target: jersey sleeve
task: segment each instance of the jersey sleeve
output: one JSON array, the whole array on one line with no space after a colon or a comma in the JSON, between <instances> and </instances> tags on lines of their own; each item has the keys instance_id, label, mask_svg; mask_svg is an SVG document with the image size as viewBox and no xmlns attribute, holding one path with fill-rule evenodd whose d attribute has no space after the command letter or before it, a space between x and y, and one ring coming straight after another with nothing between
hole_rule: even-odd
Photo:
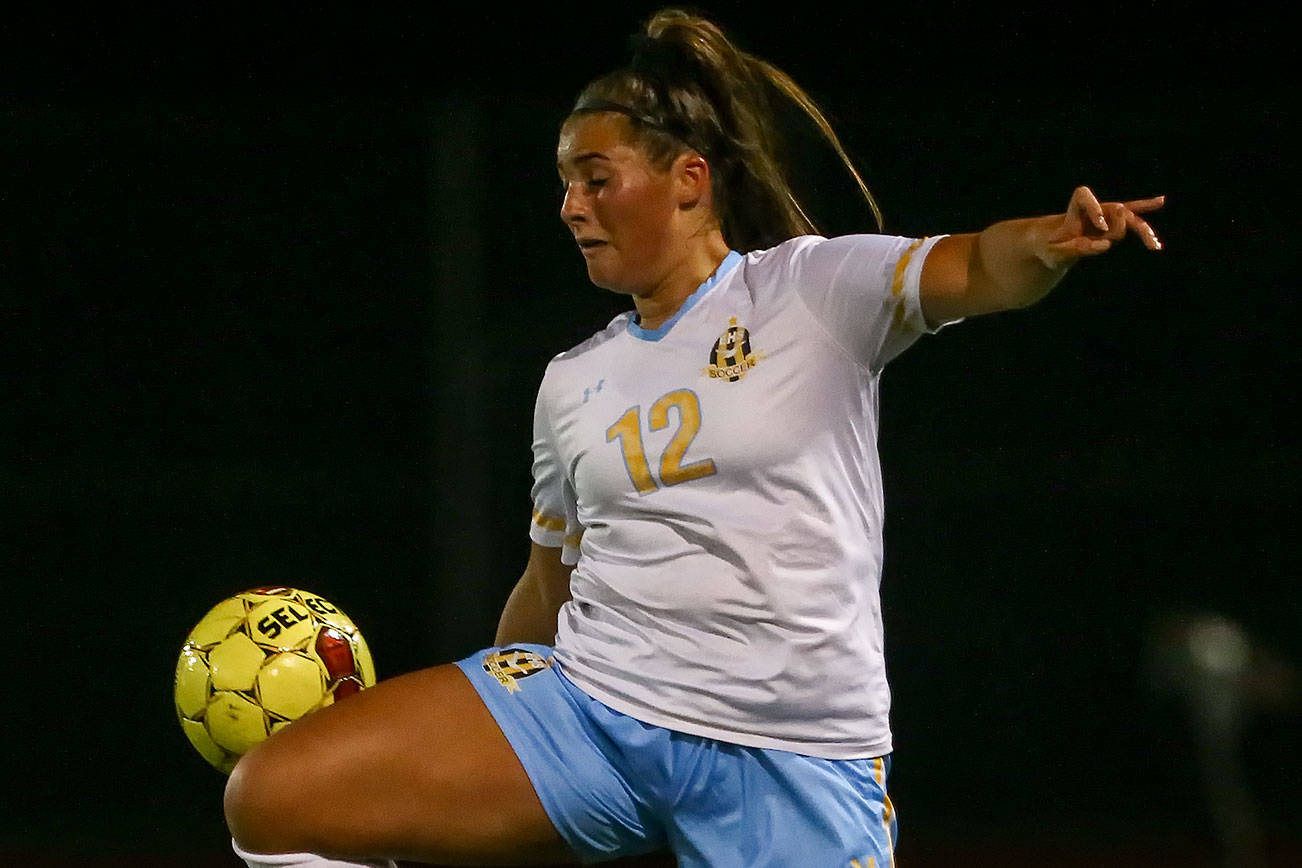
<instances>
[{"instance_id":1,"label":"jersey sleeve","mask_svg":"<svg viewBox=\"0 0 1302 868\"><path fill-rule=\"evenodd\" d=\"M533 444L533 456L532 515L529 532L530 539L537 544L550 548L560 548L562 562L571 566L577 563L582 529L577 517L577 502L574 490L565 472L548 412L545 382L539 391L535 406Z\"/></svg>"},{"instance_id":2,"label":"jersey sleeve","mask_svg":"<svg viewBox=\"0 0 1302 868\"><path fill-rule=\"evenodd\" d=\"M794 272L793 281L805 305L831 337L864 366L877 372L924 333L931 332L922 313L919 292L923 261L941 236L919 239L878 235L849 235L829 239L809 238L795 250L790 265Z\"/></svg>"}]
</instances>

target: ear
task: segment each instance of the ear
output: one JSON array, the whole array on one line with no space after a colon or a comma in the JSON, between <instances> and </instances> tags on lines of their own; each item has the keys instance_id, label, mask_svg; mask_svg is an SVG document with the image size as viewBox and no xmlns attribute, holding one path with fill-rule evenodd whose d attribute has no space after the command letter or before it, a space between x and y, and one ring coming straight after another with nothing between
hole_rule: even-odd
<instances>
[{"instance_id":1,"label":"ear","mask_svg":"<svg viewBox=\"0 0 1302 868\"><path fill-rule=\"evenodd\" d=\"M711 191L711 174L709 162L701 155L694 151L687 151L675 160L675 178L679 208L683 210L690 210L702 205L712 204Z\"/></svg>"}]
</instances>

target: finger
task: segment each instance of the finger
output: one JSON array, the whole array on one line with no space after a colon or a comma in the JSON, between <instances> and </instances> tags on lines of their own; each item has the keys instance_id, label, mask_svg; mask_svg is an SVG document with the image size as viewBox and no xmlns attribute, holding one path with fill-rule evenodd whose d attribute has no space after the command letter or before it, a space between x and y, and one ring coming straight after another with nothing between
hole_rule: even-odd
<instances>
[{"instance_id":1,"label":"finger","mask_svg":"<svg viewBox=\"0 0 1302 868\"><path fill-rule=\"evenodd\" d=\"M1133 216L1133 212L1121 203L1106 203L1102 207L1106 222L1105 237L1114 241L1122 238L1128 230L1130 217Z\"/></svg>"},{"instance_id":2,"label":"finger","mask_svg":"<svg viewBox=\"0 0 1302 868\"><path fill-rule=\"evenodd\" d=\"M1132 212L1127 216L1127 224L1130 230L1134 232L1148 249L1157 251L1163 249L1162 243L1149 223Z\"/></svg>"},{"instance_id":3,"label":"finger","mask_svg":"<svg viewBox=\"0 0 1302 868\"><path fill-rule=\"evenodd\" d=\"M1125 207L1134 212L1139 213L1145 213L1160 209L1165 203L1166 195L1160 195L1155 197L1144 199L1131 201L1123 203Z\"/></svg>"},{"instance_id":4,"label":"finger","mask_svg":"<svg viewBox=\"0 0 1302 868\"><path fill-rule=\"evenodd\" d=\"M1107 232L1108 222L1104 214L1102 206L1092 190L1085 186L1080 186L1074 191L1069 210L1076 209L1085 217L1086 221L1101 231Z\"/></svg>"}]
</instances>

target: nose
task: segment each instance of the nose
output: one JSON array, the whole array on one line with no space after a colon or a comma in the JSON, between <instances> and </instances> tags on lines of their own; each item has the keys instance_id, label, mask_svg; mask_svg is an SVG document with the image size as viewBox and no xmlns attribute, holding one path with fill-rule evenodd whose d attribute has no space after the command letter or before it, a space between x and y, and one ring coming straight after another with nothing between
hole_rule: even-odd
<instances>
[{"instance_id":1,"label":"nose","mask_svg":"<svg viewBox=\"0 0 1302 868\"><path fill-rule=\"evenodd\" d=\"M565 190L560 212L561 219L568 225L582 222L586 219L587 209L586 202L579 186L573 183L565 184Z\"/></svg>"}]
</instances>

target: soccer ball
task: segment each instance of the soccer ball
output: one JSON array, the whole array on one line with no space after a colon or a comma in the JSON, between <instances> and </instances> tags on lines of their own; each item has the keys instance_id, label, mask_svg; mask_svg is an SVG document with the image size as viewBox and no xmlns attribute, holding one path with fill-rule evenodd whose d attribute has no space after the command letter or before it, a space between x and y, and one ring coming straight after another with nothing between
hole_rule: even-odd
<instances>
[{"instance_id":1,"label":"soccer ball","mask_svg":"<svg viewBox=\"0 0 1302 868\"><path fill-rule=\"evenodd\" d=\"M334 703L376 683L375 672L369 649L355 624L335 606L316 594L292 588L257 588L228 598L211 609L190 632L178 659L174 683L175 708L182 728L192 745L212 765L228 775L239 757L272 733L312 711Z\"/></svg>"}]
</instances>

